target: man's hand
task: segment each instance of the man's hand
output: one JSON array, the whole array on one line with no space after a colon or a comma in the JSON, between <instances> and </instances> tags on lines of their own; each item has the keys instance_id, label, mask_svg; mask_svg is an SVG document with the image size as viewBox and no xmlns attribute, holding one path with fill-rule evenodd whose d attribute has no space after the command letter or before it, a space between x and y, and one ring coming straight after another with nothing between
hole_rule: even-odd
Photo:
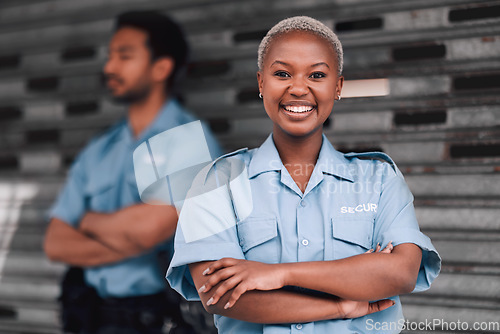
<instances>
[{"instance_id":1,"label":"man's hand","mask_svg":"<svg viewBox=\"0 0 500 334\"><path fill-rule=\"evenodd\" d=\"M117 262L130 257L135 256L148 250L171 237L175 231L177 220L177 213L175 208L170 206L154 206L143 204L137 204L112 213L103 213L87 212L80 223L80 228L76 229L67 223L57 218L52 219L47 230L44 245L45 252L51 260L84 267L90 267Z\"/></svg>"},{"instance_id":2,"label":"man's hand","mask_svg":"<svg viewBox=\"0 0 500 334\"><path fill-rule=\"evenodd\" d=\"M49 259L55 261L77 266L86 267L92 267L119 261L127 256L108 247L84 234L67 223L57 218L53 218L48 226L44 242L44 250Z\"/></svg>"},{"instance_id":3,"label":"man's hand","mask_svg":"<svg viewBox=\"0 0 500 334\"><path fill-rule=\"evenodd\" d=\"M109 247L121 253L125 254L129 257L137 255L150 249L173 236L177 225L177 212L174 206L141 204L137 204L122 209L112 213L107 213L87 212L83 218L80 225L80 231Z\"/></svg>"}]
</instances>

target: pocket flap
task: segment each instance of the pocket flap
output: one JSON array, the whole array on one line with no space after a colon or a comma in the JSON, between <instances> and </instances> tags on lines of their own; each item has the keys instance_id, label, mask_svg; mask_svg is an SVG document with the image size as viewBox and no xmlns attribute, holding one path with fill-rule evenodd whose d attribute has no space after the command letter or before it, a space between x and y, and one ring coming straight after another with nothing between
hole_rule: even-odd
<instances>
[{"instance_id":1,"label":"pocket flap","mask_svg":"<svg viewBox=\"0 0 500 334\"><path fill-rule=\"evenodd\" d=\"M274 238L277 237L277 221L275 217L270 218L248 218L241 222L237 224L240 245L242 248L243 252L247 252L250 249L256 246Z\"/></svg>"},{"instance_id":2,"label":"pocket flap","mask_svg":"<svg viewBox=\"0 0 500 334\"><path fill-rule=\"evenodd\" d=\"M373 225L373 221L369 219L352 219L354 220L338 219L332 218L331 222L332 226L333 238L341 240L361 246L367 249L370 249L372 245Z\"/></svg>"},{"instance_id":3,"label":"pocket flap","mask_svg":"<svg viewBox=\"0 0 500 334\"><path fill-rule=\"evenodd\" d=\"M102 193L111 188L117 184L117 181L116 181L104 175L101 176L93 175L92 176L85 186L85 194L91 197L98 194Z\"/></svg>"}]
</instances>

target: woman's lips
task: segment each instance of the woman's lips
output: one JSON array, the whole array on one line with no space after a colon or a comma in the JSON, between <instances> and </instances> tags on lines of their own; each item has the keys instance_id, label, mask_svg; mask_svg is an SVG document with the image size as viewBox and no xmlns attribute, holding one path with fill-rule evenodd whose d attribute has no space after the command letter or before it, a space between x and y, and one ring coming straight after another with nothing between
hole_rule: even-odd
<instances>
[{"instance_id":1,"label":"woman's lips","mask_svg":"<svg viewBox=\"0 0 500 334\"><path fill-rule=\"evenodd\" d=\"M315 108L313 106L305 105L285 105L284 104L283 109L289 112L296 113L306 113L311 111Z\"/></svg>"},{"instance_id":2,"label":"woman's lips","mask_svg":"<svg viewBox=\"0 0 500 334\"><path fill-rule=\"evenodd\" d=\"M283 114L287 116L290 120L299 121L304 120L314 113L314 110L316 110L316 106L306 105L281 105L280 108L281 109Z\"/></svg>"}]
</instances>

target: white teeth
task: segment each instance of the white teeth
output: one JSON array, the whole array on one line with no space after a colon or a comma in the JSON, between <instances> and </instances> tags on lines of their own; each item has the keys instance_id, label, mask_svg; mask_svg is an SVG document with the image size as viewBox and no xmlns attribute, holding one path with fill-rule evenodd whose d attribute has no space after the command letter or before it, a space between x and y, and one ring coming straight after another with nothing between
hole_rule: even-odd
<instances>
[{"instance_id":1,"label":"white teeth","mask_svg":"<svg viewBox=\"0 0 500 334\"><path fill-rule=\"evenodd\" d=\"M286 106L283 108L287 111L297 113L301 113L308 112L313 110L313 107L309 106Z\"/></svg>"}]
</instances>

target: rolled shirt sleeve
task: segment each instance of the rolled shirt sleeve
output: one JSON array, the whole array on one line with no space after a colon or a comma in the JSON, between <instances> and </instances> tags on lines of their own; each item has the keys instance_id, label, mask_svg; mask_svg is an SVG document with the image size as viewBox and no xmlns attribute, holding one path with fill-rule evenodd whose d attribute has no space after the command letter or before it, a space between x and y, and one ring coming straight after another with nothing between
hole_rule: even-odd
<instances>
[{"instance_id":1,"label":"rolled shirt sleeve","mask_svg":"<svg viewBox=\"0 0 500 334\"><path fill-rule=\"evenodd\" d=\"M62 190L59 194L54 204L49 211L49 218L58 218L76 228L78 225L86 210L85 196L84 190L86 182L85 170L82 165L81 155L74 163L70 169L68 178Z\"/></svg>"},{"instance_id":2,"label":"rolled shirt sleeve","mask_svg":"<svg viewBox=\"0 0 500 334\"><path fill-rule=\"evenodd\" d=\"M188 300L200 300L189 271L188 264L204 261L215 261L227 256L238 259L244 259L244 255L239 243L236 227L236 218L234 208L224 176L212 174L206 182L207 168L200 172L194 181L180 214L174 244L174 255L166 275L168 281L172 287Z\"/></svg>"},{"instance_id":3,"label":"rolled shirt sleeve","mask_svg":"<svg viewBox=\"0 0 500 334\"><path fill-rule=\"evenodd\" d=\"M422 259L417 281L413 292L417 292L427 290L433 281L439 274L441 267L441 259L437 251L429 238L420 231L416 217L413 202L413 196L402 176L395 172L388 164L384 164L386 169L384 176L375 224L374 236L376 240L385 245L392 241L394 246L405 243L412 243L420 247L422 251Z\"/></svg>"}]
</instances>

